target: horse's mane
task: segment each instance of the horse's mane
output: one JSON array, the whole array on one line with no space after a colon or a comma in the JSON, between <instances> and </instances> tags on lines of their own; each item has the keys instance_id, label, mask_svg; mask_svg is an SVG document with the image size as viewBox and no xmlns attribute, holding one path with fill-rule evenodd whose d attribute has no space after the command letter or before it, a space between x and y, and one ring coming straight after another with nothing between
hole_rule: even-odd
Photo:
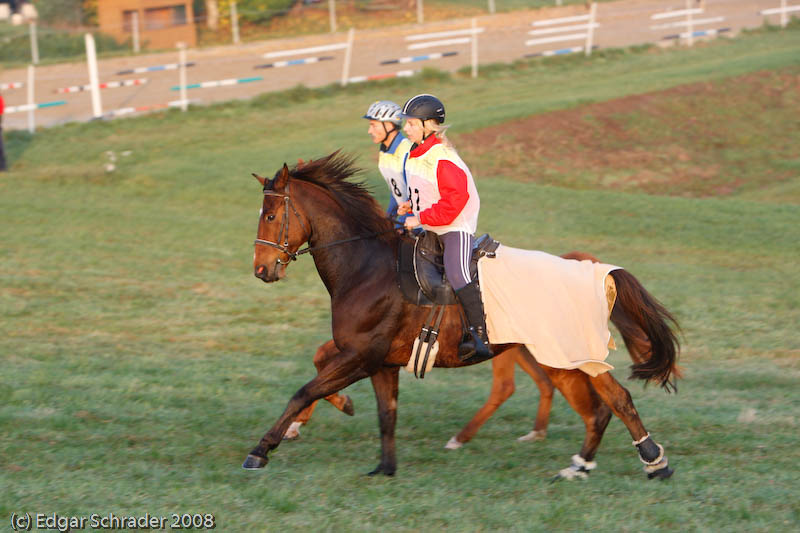
<instances>
[{"instance_id":1,"label":"horse's mane","mask_svg":"<svg viewBox=\"0 0 800 533\"><path fill-rule=\"evenodd\" d=\"M344 215L355 223L365 234L380 233L380 238L389 238L392 233L388 232L392 227L391 223L363 181L349 181L347 180L363 171L355 165L355 156L343 154L338 150L325 157L304 163L299 163L289 171L290 179L295 179L311 183L324 189L340 206Z\"/></svg>"}]
</instances>

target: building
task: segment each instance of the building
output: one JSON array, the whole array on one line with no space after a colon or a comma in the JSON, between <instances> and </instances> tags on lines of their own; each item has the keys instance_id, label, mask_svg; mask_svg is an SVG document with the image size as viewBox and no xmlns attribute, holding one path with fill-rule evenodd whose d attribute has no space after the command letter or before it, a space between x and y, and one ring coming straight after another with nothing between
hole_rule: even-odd
<instances>
[{"instance_id":1,"label":"building","mask_svg":"<svg viewBox=\"0 0 800 533\"><path fill-rule=\"evenodd\" d=\"M137 26L142 48L161 49L175 48L178 42L182 42L189 46L196 46L196 31L192 6L192 0L103 0L98 2L97 15L101 32L114 36L121 41L131 39Z\"/></svg>"}]
</instances>

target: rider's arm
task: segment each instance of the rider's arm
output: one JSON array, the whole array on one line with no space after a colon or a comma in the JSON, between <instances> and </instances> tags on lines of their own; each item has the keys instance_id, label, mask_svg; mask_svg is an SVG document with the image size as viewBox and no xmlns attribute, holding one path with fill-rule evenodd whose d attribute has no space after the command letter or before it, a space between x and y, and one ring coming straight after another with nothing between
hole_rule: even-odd
<instances>
[{"instance_id":1,"label":"rider's arm","mask_svg":"<svg viewBox=\"0 0 800 533\"><path fill-rule=\"evenodd\" d=\"M465 172L451 161L445 160L440 160L437 166L437 178L440 200L419 214L419 219L422 224L433 226L444 226L452 223L465 207L469 198L467 177Z\"/></svg>"}]
</instances>

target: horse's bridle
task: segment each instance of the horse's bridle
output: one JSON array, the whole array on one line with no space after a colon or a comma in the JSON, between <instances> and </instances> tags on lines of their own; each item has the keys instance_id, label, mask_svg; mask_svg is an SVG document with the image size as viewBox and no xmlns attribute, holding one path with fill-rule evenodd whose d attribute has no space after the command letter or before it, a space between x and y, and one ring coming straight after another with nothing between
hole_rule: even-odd
<instances>
[{"instance_id":1,"label":"horse's bridle","mask_svg":"<svg viewBox=\"0 0 800 533\"><path fill-rule=\"evenodd\" d=\"M305 225L289 194L289 184L287 183L285 188L287 193L279 193L265 187L263 191L264 196L271 196L282 197L284 200L284 212L281 224L281 231L277 241L283 240L283 244L256 238L253 245L261 245L275 248L286 254L290 258L284 262L280 257L276 259L276 263L283 265L288 265L291 261L295 261L299 255L341 244L374 237L394 231L394 228L379 232L335 241L319 246L308 246L295 252L291 252L288 247L289 229L289 209L291 209L300 223L304 232L307 232Z\"/></svg>"},{"instance_id":2,"label":"horse's bridle","mask_svg":"<svg viewBox=\"0 0 800 533\"><path fill-rule=\"evenodd\" d=\"M255 245L262 245L276 248L287 255L290 258L285 262L279 257L276 261L278 264L287 265L292 261L296 260L298 255L310 252L312 248L310 246L296 252L291 252L288 247L289 231L289 209L291 208L304 231L307 231L301 216L295 207L288 193L289 185L287 182L285 194L276 192L265 187L263 191L264 196L271 196L282 197L284 200L284 211L281 226L281 231L278 238L278 241L284 240L282 245L278 243L257 238L254 242Z\"/></svg>"}]
</instances>

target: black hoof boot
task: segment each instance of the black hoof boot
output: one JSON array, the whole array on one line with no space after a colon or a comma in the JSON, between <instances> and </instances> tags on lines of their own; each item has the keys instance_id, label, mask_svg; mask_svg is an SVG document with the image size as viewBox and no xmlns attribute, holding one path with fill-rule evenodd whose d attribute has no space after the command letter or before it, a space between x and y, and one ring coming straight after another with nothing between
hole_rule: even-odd
<instances>
[{"instance_id":1,"label":"black hoof boot","mask_svg":"<svg viewBox=\"0 0 800 533\"><path fill-rule=\"evenodd\" d=\"M648 473L648 479L657 479L664 480L670 478L674 472L674 469L670 468L667 466L653 472Z\"/></svg>"},{"instance_id":2,"label":"black hoof boot","mask_svg":"<svg viewBox=\"0 0 800 533\"><path fill-rule=\"evenodd\" d=\"M269 459L249 454L246 459L242 465L243 468L247 470L255 470L265 467Z\"/></svg>"},{"instance_id":3,"label":"black hoof boot","mask_svg":"<svg viewBox=\"0 0 800 533\"><path fill-rule=\"evenodd\" d=\"M674 469L669 468L669 463L662 446L651 439L649 434L638 441L632 443L638 448L640 459L644 465L644 470L649 479L668 479L674 473Z\"/></svg>"}]
</instances>

